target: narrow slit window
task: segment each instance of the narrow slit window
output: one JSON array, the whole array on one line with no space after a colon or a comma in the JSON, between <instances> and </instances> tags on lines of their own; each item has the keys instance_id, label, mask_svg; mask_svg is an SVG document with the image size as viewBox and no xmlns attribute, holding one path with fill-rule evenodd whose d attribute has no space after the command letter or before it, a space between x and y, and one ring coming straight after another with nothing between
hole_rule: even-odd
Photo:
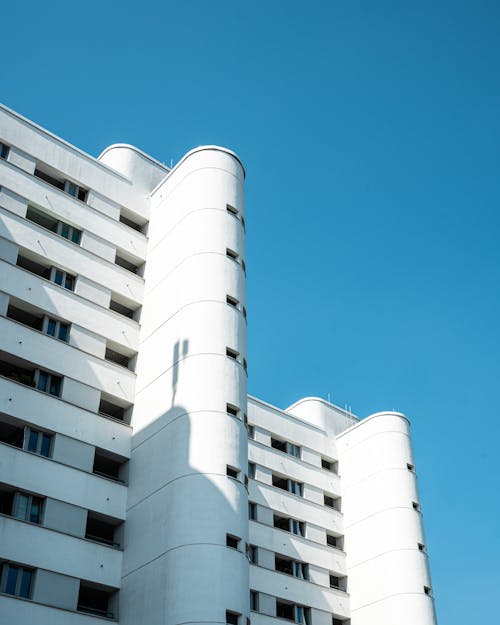
<instances>
[{"instance_id":1,"label":"narrow slit window","mask_svg":"<svg viewBox=\"0 0 500 625\"><path fill-rule=\"evenodd\" d=\"M239 352L231 348L227 347L226 350L226 355L231 358L235 360L237 360L239 355Z\"/></svg>"},{"instance_id":2,"label":"narrow slit window","mask_svg":"<svg viewBox=\"0 0 500 625\"><path fill-rule=\"evenodd\" d=\"M238 308L239 302L239 300L232 296L228 295L226 297L226 303L236 308Z\"/></svg>"},{"instance_id":3,"label":"narrow slit window","mask_svg":"<svg viewBox=\"0 0 500 625\"><path fill-rule=\"evenodd\" d=\"M230 258L238 262L239 254L233 250L229 248L226 248L226 255Z\"/></svg>"},{"instance_id":4,"label":"narrow slit window","mask_svg":"<svg viewBox=\"0 0 500 625\"><path fill-rule=\"evenodd\" d=\"M228 403L226 406L227 413L232 416L238 417L240 411L239 408L233 405Z\"/></svg>"},{"instance_id":5,"label":"narrow slit window","mask_svg":"<svg viewBox=\"0 0 500 625\"><path fill-rule=\"evenodd\" d=\"M229 204L226 204L226 208L229 213L235 216L238 216L238 211L236 208Z\"/></svg>"},{"instance_id":6,"label":"narrow slit window","mask_svg":"<svg viewBox=\"0 0 500 625\"><path fill-rule=\"evenodd\" d=\"M8 156L9 152L9 146L6 145L2 143L0 143L0 159L6 160Z\"/></svg>"},{"instance_id":7,"label":"narrow slit window","mask_svg":"<svg viewBox=\"0 0 500 625\"><path fill-rule=\"evenodd\" d=\"M240 538L230 534L226 534L226 546L234 549L238 549L239 548Z\"/></svg>"},{"instance_id":8,"label":"narrow slit window","mask_svg":"<svg viewBox=\"0 0 500 625\"><path fill-rule=\"evenodd\" d=\"M239 473L240 472L236 469L228 465L227 464L226 471L227 476L236 479L238 479Z\"/></svg>"}]
</instances>

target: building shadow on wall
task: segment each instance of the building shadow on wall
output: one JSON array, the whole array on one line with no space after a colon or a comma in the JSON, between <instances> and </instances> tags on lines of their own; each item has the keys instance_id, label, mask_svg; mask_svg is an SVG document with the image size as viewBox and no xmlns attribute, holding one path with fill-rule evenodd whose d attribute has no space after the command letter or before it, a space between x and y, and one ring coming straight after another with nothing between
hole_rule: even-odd
<instances>
[{"instance_id":1,"label":"building shadow on wall","mask_svg":"<svg viewBox=\"0 0 500 625\"><path fill-rule=\"evenodd\" d=\"M242 531L247 522L247 493L244 483L245 467L241 467L238 480L227 476L219 442L207 434L206 419L229 419L228 414L217 414L212 411L189 413L184 406L174 404L182 374L182 362L189 354L189 342L185 340L174 345L170 397L171 406L165 411L160 410L147 426L133 435L130 465L128 502L124 536L124 560L122 584L120 595L120 621L125 625L171 625L184 622L226 622L225 609L242 613L242 587L248 592L248 562L246 554L246 537ZM227 546L227 535L239 541L233 547ZM203 448L203 457L193 457L194 450Z\"/></svg>"}]
</instances>

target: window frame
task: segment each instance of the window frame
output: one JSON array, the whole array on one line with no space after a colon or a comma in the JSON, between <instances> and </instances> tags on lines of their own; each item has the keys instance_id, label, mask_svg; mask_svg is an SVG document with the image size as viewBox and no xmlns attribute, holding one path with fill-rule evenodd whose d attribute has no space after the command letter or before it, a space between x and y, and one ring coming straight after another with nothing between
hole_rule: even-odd
<instances>
[{"instance_id":1,"label":"window frame","mask_svg":"<svg viewBox=\"0 0 500 625\"><path fill-rule=\"evenodd\" d=\"M27 567L10 562L4 562L1 568L0 592L7 595L28 599L32 598L35 575L35 569L31 567ZM13 592L8 592L9 574L10 569L16 569L16 578ZM23 578L25 573L29 573L29 585L27 593L22 593L23 587Z\"/></svg>"}]
</instances>

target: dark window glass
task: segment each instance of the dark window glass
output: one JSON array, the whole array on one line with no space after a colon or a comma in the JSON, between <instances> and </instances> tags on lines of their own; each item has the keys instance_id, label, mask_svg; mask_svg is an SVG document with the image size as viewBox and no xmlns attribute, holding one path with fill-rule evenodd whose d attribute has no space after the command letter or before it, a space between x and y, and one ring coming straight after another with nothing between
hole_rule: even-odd
<instances>
[{"instance_id":1,"label":"dark window glass","mask_svg":"<svg viewBox=\"0 0 500 625\"><path fill-rule=\"evenodd\" d=\"M51 395L55 395L57 396L59 395L60 387L60 379L52 376L51 375L49 392Z\"/></svg>"},{"instance_id":2,"label":"dark window glass","mask_svg":"<svg viewBox=\"0 0 500 625\"><path fill-rule=\"evenodd\" d=\"M75 229L73 229L71 236L71 241L77 244L81 243L80 242L81 237L81 233L79 230Z\"/></svg>"},{"instance_id":3,"label":"dark window glass","mask_svg":"<svg viewBox=\"0 0 500 625\"><path fill-rule=\"evenodd\" d=\"M46 457L49 457L50 453L51 440L51 436L50 436L46 434L42 434L42 440L41 445L40 454Z\"/></svg>"},{"instance_id":4,"label":"dark window glass","mask_svg":"<svg viewBox=\"0 0 500 625\"><path fill-rule=\"evenodd\" d=\"M64 285L66 289L73 290L74 288L74 280L73 276L69 275L66 276L65 284L66 285Z\"/></svg>"},{"instance_id":5,"label":"dark window glass","mask_svg":"<svg viewBox=\"0 0 500 625\"><path fill-rule=\"evenodd\" d=\"M41 519L41 512L42 502L40 498L33 497L31 507L29 520L34 523L40 523Z\"/></svg>"},{"instance_id":6,"label":"dark window glass","mask_svg":"<svg viewBox=\"0 0 500 625\"><path fill-rule=\"evenodd\" d=\"M5 591L8 594L14 595L16 591L17 578L19 570L19 568L15 566L9 565L8 567L7 580L6 584Z\"/></svg>"},{"instance_id":7,"label":"dark window glass","mask_svg":"<svg viewBox=\"0 0 500 625\"><path fill-rule=\"evenodd\" d=\"M59 285L62 285L63 281L63 272L60 270L56 270L54 280L55 283Z\"/></svg>"},{"instance_id":8,"label":"dark window glass","mask_svg":"<svg viewBox=\"0 0 500 625\"><path fill-rule=\"evenodd\" d=\"M68 194L72 195L73 197L77 197L78 193L78 189L77 185L73 184L74 183L69 183L67 189Z\"/></svg>"},{"instance_id":9,"label":"dark window glass","mask_svg":"<svg viewBox=\"0 0 500 625\"><path fill-rule=\"evenodd\" d=\"M39 432L35 431L31 430L29 436L28 447L28 451L35 452L37 451L38 433Z\"/></svg>"},{"instance_id":10,"label":"dark window glass","mask_svg":"<svg viewBox=\"0 0 500 625\"><path fill-rule=\"evenodd\" d=\"M239 615L228 611L226 613L226 621L227 625L238 625L238 621Z\"/></svg>"},{"instance_id":11,"label":"dark window glass","mask_svg":"<svg viewBox=\"0 0 500 625\"><path fill-rule=\"evenodd\" d=\"M8 155L9 150L8 146L4 145L5 144L0 144L0 158L2 159L6 159Z\"/></svg>"},{"instance_id":12,"label":"dark window glass","mask_svg":"<svg viewBox=\"0 0 500 625\"><path fill-rule=\"evenodd\" d=\"M47 392L48 386L48 374L44 372L39 372L39 375L37 388L42 391Z\"/></svg>"},{"instance_id":13,"label":"dark window glass","mask_svg":"<svg viewBox=\"0 0 500 625\"><path fill-rule=\"evenodd\" d=\"M19 596L26 598L29 598L30 594L31 587L32 573L30 570L23 570L22 575L21 585L20 589Z\"/></svg>"},{"instance_id":14,"label":"dark window glass","mask_svg":"<svg viewBox=\"0 0 500 625\"><path fill-rule=\"evenodd\" d=\"M67 324L62 324L61 322L59 329L58 337L60 340L67 341L68 337L68 329L69 329Z\"/></svg>"},{"instance_id":15,"label":"dark window glass","mask_svg":"<svg viewBox=\"0 0 500 625\"><path fill-rule=\"evenodd\" d=\"M51 319L48 320L47 330L47 334L51 336L55 336L57 323L56 322L55 320Z\"/></svg>"},{"instance_id":16,"label":"dark window glass","mask_svg":"<svg viewBox=\"0 0 500 625\"><path fill-rule=\"evenodd\" d=\"M69 239L70 235L70 228L68 224L64 224L63 222L61 229L61 236L65 238Z\"/></svg>"}]
</instances>

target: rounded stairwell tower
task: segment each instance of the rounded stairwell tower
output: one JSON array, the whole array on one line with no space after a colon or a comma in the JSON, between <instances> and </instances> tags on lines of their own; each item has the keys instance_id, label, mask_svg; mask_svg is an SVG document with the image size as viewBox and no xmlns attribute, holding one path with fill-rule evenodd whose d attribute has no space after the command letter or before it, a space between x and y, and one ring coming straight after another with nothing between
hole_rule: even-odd
<instances>
[{"instance_id":1,"label":"rounded stairwell tower","mask_svg":"<svg viewBox=\"0 0 500 625\"><path fill-rule=\"evenodd\" d=\"M243 203L244 169L236 156L225 149L209 146L190 151L152 193L139 355L137 363L137 388L132 423L134 429L131 461L122 600L126 625L179 625L183 623L226 623L227 613L243 625L249 615L248 580L249 565L246 554L248 524L246 403L247 399L245 277L245 241Z\"/></svg>"}]
</instances>

